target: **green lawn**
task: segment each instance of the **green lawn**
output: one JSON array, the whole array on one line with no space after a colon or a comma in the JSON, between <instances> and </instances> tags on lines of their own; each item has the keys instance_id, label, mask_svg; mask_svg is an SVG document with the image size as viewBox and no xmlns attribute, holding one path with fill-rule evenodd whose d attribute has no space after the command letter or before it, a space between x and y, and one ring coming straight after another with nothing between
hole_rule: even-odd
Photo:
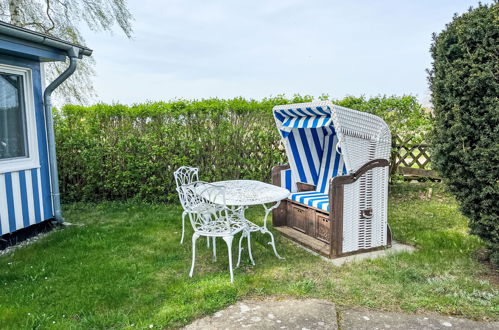
<instances>
[{"instance_id":1,"label":"green lawn","mask_svg":"<svg viewBox=\"0 0 499 330\"><path fill-rule=\"evenodd\" d=\"M398 184L392 187L390 205L390 222L396 239L416 245L420 249L412 254L399 254L380 260L359 262L338 268L300 249L276 232L278 250L285 260L276 259L267 243L267 238L257 234L253 235L253 250L256 266L251 266L244 253L244 265L235 271L235 284L229 282L227 254L224 243L219 241L218 261L213 263L204 239L198 240L198 257L194 277L188 278L191 257L190 228L187 233L187 242L180 246L180 207L171 205L151 205L138 202L65 205L65 220L76 225L57 230L35 243L0 258L0 328L78 328L165 327L181 326L200 316L216 311L244 297L269 295L325 298L339 305L368 307L383 310L414 312L432 311L481 320L499 320L499 287L489 280L496 275L472 258L474 251L482 245L478 239L467 234L466 219L459 214L456 204L438 185L433 185L432 196L427 195L429 185ZM250 210L249 219L262 221L260 210Z\"/></svg>"}]
</instances>

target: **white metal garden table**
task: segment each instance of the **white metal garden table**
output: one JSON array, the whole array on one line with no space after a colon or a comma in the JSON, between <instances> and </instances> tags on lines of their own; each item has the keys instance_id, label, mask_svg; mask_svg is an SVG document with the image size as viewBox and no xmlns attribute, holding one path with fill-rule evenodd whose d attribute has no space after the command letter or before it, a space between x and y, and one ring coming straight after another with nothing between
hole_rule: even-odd
<instances>
[{"instance_id":1,"label":"white metal garden table","mask_svg":"<svg viewBox=\"0 0 499 330\"><path fill-rule=\"evenodd\" d=\"M235 208L239 207L241 211L241 216L247 223L250 232L259 232L263 234L269 234L271 239L269 243L272 247L275 254L279 259L283 259L278 253L276 249L274 235L267 229L267 218L271 211L280 205L281 200L288 198L291 193L287 189L258 181L250 180L228 180L224 181L212 182L213 185L221 186L225 187L225 201L211 201L213 202L226 205ZM265 213L263 226L259 226L246 219L244 212L246 208L253 205L261 205L265 208ZM239 241L239 251L242 250L241 244L244 237L250 237L244 232ZM250 258L253 265L255 264L251 254L251 250L248 248ZM236 265L239 266L241 252Z\"/></svg>"}]
</instances>

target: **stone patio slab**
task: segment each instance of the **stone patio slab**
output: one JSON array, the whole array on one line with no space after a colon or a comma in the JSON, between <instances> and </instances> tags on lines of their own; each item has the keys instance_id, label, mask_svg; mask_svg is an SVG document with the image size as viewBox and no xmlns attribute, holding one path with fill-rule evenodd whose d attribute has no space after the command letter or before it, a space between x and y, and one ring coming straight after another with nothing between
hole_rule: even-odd
<instances>
[{"instance_id":1,"label":"stone patio slab","mask_svg":"<svg viewBox=\"0 0 499 330\"><path fill-rule=\"evenodd\" d=\"M371 330L382 329L405 329L431 330L450 329L458 330L491 329L499 329L499 322L489 323L438 315L429 315L407 314L387 312L380 312L365 310L347 310L341 313L341 329Z\"/></svg>"},{"instance_id":2,"label":"stone patio slab","mask_svg":"<svg viewBox=\"0 0 499 330\"><path fill-rule=\"evenodd\" d=\"M382 312L358 308L344 309L336 308L334 304L325 300L313 299L267 299L265 300L244 300L214 314L197 320L184 328L192 330L205 329L262 329L294 329L309 330L316 329L367 330L386 329L425 330L446 329L469 330L478 329L482 330L499 329L499 322L482 322L434 314L414 314L387 312Z\"/></svg>"},{"instance_id":3,"label":"stone patio slab","mask_svg":"<svg viewBox=\"0 0 499 330\"><path fill-rule=\"evenodd\" d=\"M290 299L292 300L248 300L242 301L233 305L210 316L197 320L184 328L189 330L212 329L301 329L337 329L336 310L334 304L323 300L314 299L300 300Z\"/></svg>"}]
</instances>

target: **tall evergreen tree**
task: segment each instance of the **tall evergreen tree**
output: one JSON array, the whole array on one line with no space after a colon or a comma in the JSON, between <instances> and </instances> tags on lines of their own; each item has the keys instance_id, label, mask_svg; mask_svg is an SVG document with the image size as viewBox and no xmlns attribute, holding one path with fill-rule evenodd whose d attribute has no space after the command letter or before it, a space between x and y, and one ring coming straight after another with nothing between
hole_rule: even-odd
<instances>
[{"instance_id":1,"label":"tall evergreen tree","mask_svg":"<svg viewBox=\"0 0 499 330\"><path fill-rule=\"evenodd\" d=\"M433 135L434 161L435 166L443 176L450 190L461 204L461 210L470 220L470 231L482 238L489 246L492 252L491 259L499 265L499 37L499 2L495 1L492 5L481 5L459 16L455 16L442 32L435 36L431 50L433 62L429 78L435 114L435 123Z\"/></svg>"}]
</instances>

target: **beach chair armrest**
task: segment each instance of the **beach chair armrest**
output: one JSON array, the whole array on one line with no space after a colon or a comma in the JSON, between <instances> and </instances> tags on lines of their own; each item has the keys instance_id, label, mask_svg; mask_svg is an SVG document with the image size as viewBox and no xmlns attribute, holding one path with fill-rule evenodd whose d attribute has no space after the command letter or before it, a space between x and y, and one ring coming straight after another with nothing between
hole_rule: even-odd
<instances>
[{"instance_id":1,"label":"beach chair armrest","mask_svg":"<svg viewBox=\"0 0 499 330\"><path fill-rule=\"evenodd\" d=\"M316 185L311 184L302 182L298 182L296 183L298 192L315 191L316 189Z\"/></svg>"},{"instance_id":2,"label":"beach chair armrest","mask_svg":"<svg viewBox=\"0 0 499 330\"><path fill-rule=\"evenodd\" d=\"M285 185L284 184L282 178L282 171L290 170L290 168L289 164L285 164L281 165L275 166L272 168L271 177L271 182L272 184L280 187Z\"/></svg>"}]
</instances>

